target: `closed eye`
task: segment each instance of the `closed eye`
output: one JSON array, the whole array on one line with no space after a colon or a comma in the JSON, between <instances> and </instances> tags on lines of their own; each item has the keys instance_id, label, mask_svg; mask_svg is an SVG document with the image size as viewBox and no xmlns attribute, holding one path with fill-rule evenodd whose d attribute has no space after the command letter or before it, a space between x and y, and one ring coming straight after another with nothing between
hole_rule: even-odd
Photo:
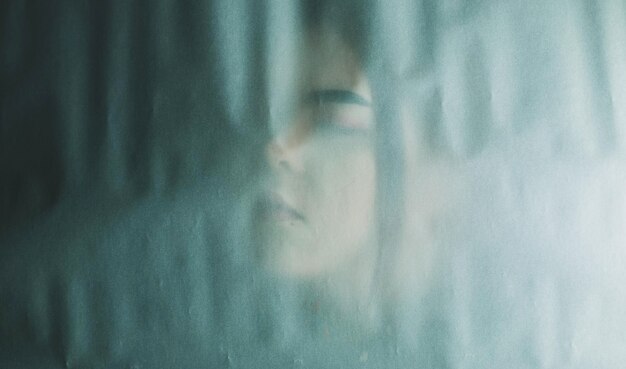
<instances>
[{"instance_id":1,"label":"closed eye","mask_svg":"<svg viewBox=\"0 0 626 369\"><path fill-rule=\"evenodd\" d=\"M352 133L362 131L370 131L373 124L373 114L370 102L360 95L354 92L346 90L316 90L310 93L308 97L309 104L313 109L315 117L314 120L317 128L332 129L337 132L344 133Z\"/></svg>"},{"instance_id":2,"label":"closed eye","mask_svg":"<svg viewBox=\"0 0 626 369\"><path fill-rule=\"evenodd\" d=\"M347 104L351 104L368 107L371 107L371 103L364 97L352 91L339 89L322 89L313 91L308 95L308 100L313 103L320 105L326 103Z\"/></svg>"}]
</instances>

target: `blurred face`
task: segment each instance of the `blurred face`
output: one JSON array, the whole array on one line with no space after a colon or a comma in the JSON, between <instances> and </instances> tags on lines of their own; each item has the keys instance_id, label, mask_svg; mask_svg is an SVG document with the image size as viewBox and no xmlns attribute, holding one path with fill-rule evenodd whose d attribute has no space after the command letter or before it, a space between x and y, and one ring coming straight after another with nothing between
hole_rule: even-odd
<instances>
[{"instance_id":1,"label":"blurred face","mask_svg":"<svg viewBox=\"0 0 626 369\"><path fill-rule=\"evenodd\" d=\"M268 171L262 182L255 219L255 239L259 241L258 258L267 269L282 275L306 277L323 275L355 262L363 255L372 252L375 237L374 214L376 174L374 151L374 118L370 86L353 51L335 34L330 32L318 32L309 37L303 45L299 67L300 82L297 87L296 108L286 124L273 128L273 135L265 150Z\"/></svg>"}]
</instances>

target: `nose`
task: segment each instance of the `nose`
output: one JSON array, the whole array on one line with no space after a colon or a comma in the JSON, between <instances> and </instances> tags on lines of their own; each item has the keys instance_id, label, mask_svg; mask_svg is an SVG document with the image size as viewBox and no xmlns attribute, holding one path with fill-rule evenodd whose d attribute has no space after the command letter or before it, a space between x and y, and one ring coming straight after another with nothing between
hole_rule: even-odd
<instances>
[{"instance_id":1,"label":"nose","mask_svg":"<svg viewBox=\"0 0 626 369\"><path fill-rule=\"evenodd\" d=\"M266 159L270 167L274 170L282 170L290 172L301 172L303 169L303 148L306 141L306 134L301 127L292 127L292 129L287 129L283 132L273 135L270 140L266 145L265 150Z\"/></svg>"}]
</instances>

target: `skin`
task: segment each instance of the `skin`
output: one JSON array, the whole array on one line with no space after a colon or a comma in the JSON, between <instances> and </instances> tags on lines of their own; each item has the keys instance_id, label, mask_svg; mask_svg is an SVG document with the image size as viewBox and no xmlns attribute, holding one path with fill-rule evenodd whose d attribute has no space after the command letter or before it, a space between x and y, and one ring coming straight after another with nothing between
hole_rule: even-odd
<instances>
[{"instance_id":1,"label":"skin","mask_svg":"<svg viewBox=\"0 0 626 369\"><path fill-rule=\"evenodd\" d=\"M281 91L294 102L280 107L270 104L270 116L274 118L270 124L272 136L265 148L266 172L258 187L252 194L262 206L252 214L253 239L256 261L271 275L297 282L303 294L302 306L317 329L326 336L352 334L356 337L370 337L383 329L385 308L394 302L414 300L429 287L432 253L431 220L441 207L442 173L425 170L418 158L420 145L411 134L404 135L404 145L410 149L403 176L403 187L413 189L403 197L403 203L397 210L403 218L403 229L392 249L393 265L385 264L381 272L376 216L377 175L375 135L376 125L371 87L357 56L337 33L321 28L312 31L300 45L296 71L289 77L280 70L269 71L294 84ZM401 118L406 132L413 132L415 119L408 110ZM266 206L270 202L281 206Z\"/></svg>"},{"instance_id":2,"label":"skin","mask_svg":"<svg viewBox=\"0 0 626 369\"><path fill-rule=\"evenodd\" d=\"M257 216L255 238L260 244L257 257L267 270L280 275L307 279L323 277L360 279L372 267L374 254L376 173L374 150L374 116L371 105L372 95L368 81L351 49L334 32L312 32L302 47L299 75L301 79L296 87L298 97L295 110L288 122L280 127L273 127L273 134L265 149L268 170L260 188L260 203L270 199L271 204L279 203L282 207L267 207ZM351 283L341 285L354 289Z\"/></svg>"}]
</instances>

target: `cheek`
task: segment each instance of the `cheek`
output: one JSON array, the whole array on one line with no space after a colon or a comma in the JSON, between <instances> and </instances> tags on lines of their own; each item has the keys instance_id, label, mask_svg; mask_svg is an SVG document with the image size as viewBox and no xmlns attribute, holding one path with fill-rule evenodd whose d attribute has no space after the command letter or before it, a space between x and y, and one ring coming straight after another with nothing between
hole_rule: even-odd
<instances>
[{"instance_id":1,"label":"cheek","mask_svg":"<svg viewBox=\"0 0 626 369\"><path fill-rule=\"evenodd\" d=\"M344 165L338 165L336 173L328 179L329 186L335 186L334 196L329 196L330 203L327 205L336 207L334 212L337 218L341 219L346 236L356 236L365 231L364 226L368 225L368 221L373 211L375 191L375 172L372 157L364 153L360 155L351 155L345 159Z\"/></svg>"},{"instance_id":2,"label":"cheek","mask_svg":"<svg viewBox=\"0 0 626 369\"><path fill-rule=\"evenodd\" d=\"M340 146L326 145L318 145L313 147L310 158L305 168L309 185L307 203L313 226L316 230L316 243L313 248L316 257L330 259L329 263L339 263L371 243L373 238L376 179L375 161L372 149L367 145L344 145Z\"/></svg>"}]
</instances>

